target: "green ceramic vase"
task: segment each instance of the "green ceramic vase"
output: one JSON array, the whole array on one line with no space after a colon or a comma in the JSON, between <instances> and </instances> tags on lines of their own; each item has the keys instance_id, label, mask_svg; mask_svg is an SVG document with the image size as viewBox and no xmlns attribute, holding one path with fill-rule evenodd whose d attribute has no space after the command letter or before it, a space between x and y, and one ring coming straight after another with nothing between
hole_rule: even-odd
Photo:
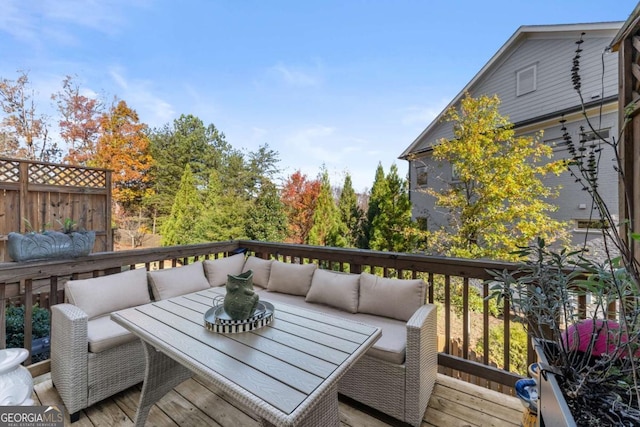
<instances>
[{"instance_id":1,"label":"green ceramic vase","mask_svg":"<svg viewBox=\"0 0 640 427\"><path fill-rule=\"evenodd\" d=\"M224 310L233 320L244 320L250 317L254 312L258 304L259 296L253 290L253 274L252 269L237 276L232 275L228 275L226 286L226 295L224 299Z\"/></svg>"}]
</instances>

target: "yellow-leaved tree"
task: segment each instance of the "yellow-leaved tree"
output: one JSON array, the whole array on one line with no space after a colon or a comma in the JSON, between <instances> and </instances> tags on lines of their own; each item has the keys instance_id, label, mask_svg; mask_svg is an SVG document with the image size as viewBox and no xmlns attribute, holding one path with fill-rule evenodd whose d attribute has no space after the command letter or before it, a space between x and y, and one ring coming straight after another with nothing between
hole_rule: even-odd
<instances>
[{"instance_id":1,"label":"yellow-leaved tree","mask_svg":"<svg viewBox=\"0 0 640 427\"><path fill-rule=\"evenodd\" d=\"M452 107L446 113L444 119L453 123L454 138L450 140L443 139L433 149L433 159L449 162L457 173L456 180L440 191L432 188L424 190L436 199L436 207L448 210L449 226L429 232L429 244L448 256L513 260L518 256L511 253L539 236L550 242L567 240L567 225L552 218L549 214L557 208L546 200L557 196L557 188L546 187L541 178L550 173L558 175L567 169L564 160L552 161L552 148L540 140L541 134L531 137L516 136L512 125L507 117L500 115L499 110L500 101L497 95L474 98L466 93L458 108Z\"/></svg>"}]
</instances>

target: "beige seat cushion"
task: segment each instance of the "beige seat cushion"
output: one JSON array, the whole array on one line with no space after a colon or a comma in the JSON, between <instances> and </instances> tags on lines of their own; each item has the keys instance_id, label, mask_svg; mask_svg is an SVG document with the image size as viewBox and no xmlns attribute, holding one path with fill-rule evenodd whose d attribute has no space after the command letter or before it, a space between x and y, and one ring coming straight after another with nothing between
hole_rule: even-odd
<instances>
[{"instance_id":1,"label":"beige seat cushion","mask_svg":"<svg viewBox=\"0 0 640 427\"><path fill-rule=\"evenodd\" d=\"M267 288L271 269L271 265L274 260L266 260L253 256L249 256L246 260L242 270L242 274L243 273L249 270L253 270L253 284L263 288Z\"/></svg>"},{"instance_id":2,"label":"beige seat cushion","mask_svg":"<svg viewBox=\"0 0 640 427\"><path fill-rule=\"evenodd\" d=\"M87 327L89 352L98 353L118 346L134 340L138 338L128 330L111 320L110 315L107 314L88 321Z\"/></svg>"},{"instance_id":3,"label":"beige seat cushion","mask_svg":"<svg viewBox=\"0 0 640 427\"><path fill-rule=\"evenodd\" d=\"M382 334L376 343L367 351L367 355L399 365L404 364L406 355L407 335L407 331L406 322L389 318L360 313L356 313L351 320L382 328Z\"/></svg>"},{"instance_id":4,"label":"beige seat cushion","mask_svg":"<svg viewBox=\"0 0 640 427\"><path fill-rule=\"evenodd\" d=\"M324 305L306 302L303 297L280 293L268 292L264 289L258 291L261 300L278 303L278 302L319 312L332 316L367 324L381 328L382 332L381 336L367 352L366 354L399 365L404 364L406 353L406 322L402 321L368 314L358 313L352 314L339 309ZM276 306L276 316L278 310Z\"/></svg>"},{"instance_id":5,"label":"beige seat cushion","mask_svg":"<svg viewBox=\"0 0 640 427\"><path fill-rule=\"evenodd\" d=\"M420 279L407 280L384 278L366 273L362 273L360 279L360 295L359 299L358 312L378 315L400 320L408 321L418 308L425 304L425 292L426 286L424 281Z\"/></svg>"},{"instance_id":6,"label":"beige seat cushion","mask_svg":"<svg viewBox=\"0 0 640 427\"><path fill-rule=\"evenodd\" d=\"M213 260L204 260L204 267L205 273L211 287L223 286L226 285L228 275L240 275L245 262L245 257L243 253Z\"/></svg>"},{"instance_id":7,"label":"beige seat cushion","mask_svg":"<svg viewBox=\"0 0 640 427\"><path fill-rule=\"evenodd\" d=\"M295 295L305 296L309 290L314 272L317 268L316 264L300 264L286 263L278 261L272 261L271 268L267 288L268 291L285 293Z\"/></svg>"},{"instance_id":8,"label":"beige seat cushion","mask_svg":"<svg viewBox=\"0 0 640 427\"><path fill-rule=\"evenodd\" d=\"M153 271L148 273L149 281L153 294L155 300L160 300L210 288L209 282L204 274L203 263L199 261L192 264L180 267Z\"/></svg>"},{"instance_id":9,"label":"beige seat cushion","mask_svg":"<svg viewBox=\"0 0 640 427\"><path fill-rule=\"evenodd\" d=\"M340 273L328 270L318 269L313 275L310 289L306 296L306 302L325 304L352 313L356 313L358 309L359 279L361 277L357 274Z\"/></svg>"},{"instance_id":10,"label":"beige seat cushion","mask_svg":"<svg viewBox=\"0 0 640 427\"><path fill-rule=\"evenodd\" d=\"M65 285L65 292L68 302L81 308L90 319L119 310L143 304L150 303L150 299L147 282L146 269L137 269L96 278L68 281Z\"/></svg>"}]
</instances>

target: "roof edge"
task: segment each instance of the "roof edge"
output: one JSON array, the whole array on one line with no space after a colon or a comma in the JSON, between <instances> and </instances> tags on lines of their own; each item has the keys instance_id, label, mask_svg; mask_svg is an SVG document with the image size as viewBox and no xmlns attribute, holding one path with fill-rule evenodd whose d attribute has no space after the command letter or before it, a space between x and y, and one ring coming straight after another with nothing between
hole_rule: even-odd
<instances>
[{"instance_id":1,"label":"roof edge","mask_svg":"<svg viewBox=\"0 0 640 427\"><path fill-rule=\"evenodd\" d=\"M409 155L422 139L440 120L448 109L457 103L463 96L498 60L508 49L527 34L536 33L545 33L575 31L579 30L584 31L611 30L620 29L624 22L622 21L609 21L611 22L561 24L545 25L521 25L514 33L476 74L419 135L401 154L398 158L402 159Z\"/></svg>"}]
</instances>

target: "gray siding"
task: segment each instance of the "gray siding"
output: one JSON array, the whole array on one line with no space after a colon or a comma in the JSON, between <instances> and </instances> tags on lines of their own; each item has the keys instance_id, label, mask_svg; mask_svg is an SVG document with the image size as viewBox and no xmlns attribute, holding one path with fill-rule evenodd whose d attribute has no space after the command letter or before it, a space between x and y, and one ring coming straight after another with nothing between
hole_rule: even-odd
<instances>
[{"instance_id":1,"label":"gray siding","mask_svg":"<svg viewBox=\"0 0 640 427\"><path fill-rule=\"evenodd\" d=\"M500 113L509 117L513 124L577 106L581 103L579 97L573 88L571 77L572 62L580 32L573 34L564 33L539 37L532 36L514 44L469 91L472 96L489 95L497 94L501 100ZM616 95L618 88L617 53L602 54L610 42L616 31L596 31L592 34L586 34L582 45L581 64L582 90L585 102L590 102L598 99L591 96L601 94L604 88L603 98ZM537 66L537 90L516 97L516 75L518 71L533 64ZM446 122L440 122L435 125L415 149L419 150L437 143L442 138L453 138L452 125ZM602 81L602 66L604 60L605 74Z\"/></svg>"}]
</instances>

